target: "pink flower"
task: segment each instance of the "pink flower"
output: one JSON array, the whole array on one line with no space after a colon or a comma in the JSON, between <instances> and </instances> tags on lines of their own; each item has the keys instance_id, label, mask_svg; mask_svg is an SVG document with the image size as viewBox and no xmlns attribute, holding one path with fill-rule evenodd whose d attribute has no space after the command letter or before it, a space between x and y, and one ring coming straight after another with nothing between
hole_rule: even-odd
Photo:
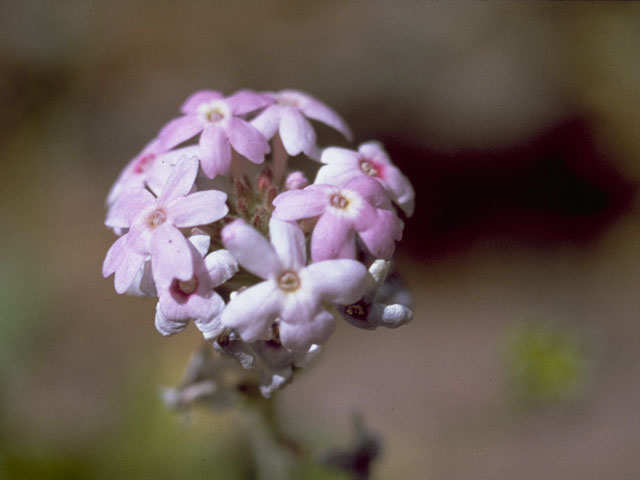
<instances>
[{"instance_id":1,"label":"pink flower","mask_svg":"<svg viewBox=\"0 0 640 480\"><path fill-rule=\"evenodd\" d=\"M106 277L115 272L115 288L118 293L124 293L134 280L147 256L151 257L153 277L158 288L168 288L174 278L183 281L190 281L194 274L192 254L189 244L179 228L206 225L224 217L228 211L226 204L226 194L213 190L191 193L198 169L198 161L196 157L184 157L174 168L158 199L145 189L129 190L123 193L111 210L106 226L122 229L129 228L128 232L117 240L108 251L103 266L103 276Z\"/></svg>"},{"instance_id":2,"label":"pink flower","mask_svg":"<svg viewBox=\"0 0 640 480\"><path fill-rule=\"evenodd\" d=\"M263 163L265 154L271 151L267 141L259 131L239 117L262 108L272 103L271 97L247 90L241 90L226 98L219 92L210 90L202 90L191 95L180 108L184 115L169 122L160 132L158 136L162 147L167 150L199 134L199 155L203 172L210 178L220 174L226 174L230 169L232 149L256 164Z\"/></svg>"},{"instance_id":3,"label":"pink flower","mask_svg":"<svg viewBox=\"0 0 640 480\"><path fill-rule=\"evenodd\" d=\"M367 176L358 176L349 181L341 188L330 185L314 184L302 190L292 190L281 193L273 202L275 209L272 216L287 221L318 217L311 239L311 253L313 261L340 258L355 258L356 250L356 233L374 257L388 259L392 256L396 241L401 239L403 225L394 212L390 210L390 202L385 192L379 183Z\"/></svg>"},{"instance_id":4,"label":"pink flower","mask_svg":"<svg viewBox=\"0 0 640 480\"><path fill-rule=\"evenodd\" d=\"M194 234L189 239L189 244L192 254L194 275L189 281L174 279L168 288L158 288L159 300L157 305L155 323L159 332L166 336L181 332L191 319L207 339L214 338L222 332L223 327L220 321L220 316L224 308L224 300L214 291L215 287L225 282L237 272L238 268L237 262L227 250L217 250L204 257L209 249L210 237L205 234Z\"/></svg>"},{"instance_id":5,"label":"pink flower","mask_svg":"<svg viewBox=\"0 0 640 480\"><path fill-rule=\"evenodd\" d=\"M415 193L411 184L407 178L391 161L387 153L378 142L372 142L361 143L357 151L335 147L331 147L324 150L320 160L327 165L320 168L315 179L315 183L328 184L339 186L343 186L352 179L358 176L367 175L377 180L408 217L413 214L415 199Z\"/></svg>"},{"instance_id":6,"label":"pink flower","mask_svg":"<svg viewBox=\"0 0 640 480\"><path fill-rule=\"evenodd\" d=\"M223 243L245 269L265 280L242 291L231 300L222 314L222 323L229 328L235 329L244 341L249 342L270 337L272 323L279 321L280 340L283 346L292 351L307 351L311 345L324 342L333 329L334 317L324 310L322 303L326 301L344 304L352 303L361 298L366 287L367 270L360 262L345 259L324 261L306 266L306 244L304 235L298 225L272 218L269 224L271 244L257 231L241 220L237 220L225 227L222 232Z\"/></svg>"},{"instance_id":7,"label":"pink flower","mask_svg":"<svg viewBox=\"0 0 640 480\"><path fill-rule=\"evenodd\" d=\"M314 130L307 118L319 121L339 131L350 141L352 134L346 122L333 110L310 95L296 90L284 90L276 93L272 92L266 92L275 102L252 120L251 124L261 131L266 138L270 139L279 132L283 145L289 155L296 155L302 152L312 158L317 158L316 135Z\"/></svg>"},{"instance_id":8,"label":"pink flower","mask_svg":"<svg viewBox=\"0 0 640 480\"><path fill-rule=\"evenodd\" d=\"M178 160L184 156L190 157L198 154L198 146L190 146L167 152L163 151L158 139L154 139L137 155L127 164L112 187L107 198L107 205L112 206L125 191L132 189L148 188L157 196L161 191Z\"/></svg>"}]
</instances>

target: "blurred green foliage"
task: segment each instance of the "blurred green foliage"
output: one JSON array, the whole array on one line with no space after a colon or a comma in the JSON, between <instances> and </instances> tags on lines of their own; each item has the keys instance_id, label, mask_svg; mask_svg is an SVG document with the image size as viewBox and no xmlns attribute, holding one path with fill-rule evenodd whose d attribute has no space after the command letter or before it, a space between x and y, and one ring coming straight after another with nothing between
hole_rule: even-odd
<instances>
[{"instance_id":1,"label":"blurred green foliage","mask_svg":"<svg viewBox=\"0 0 640 480\"><path fill-rule=\"evenodd\" d=\"M530 406L553 402L572 400L579 395L586 380L590 363L584 343L578 334L549 324L529 322L514 326L506 334L503 349L503 359L508 383L517 402L524 406Z\"/></svg>"}]
</instances>

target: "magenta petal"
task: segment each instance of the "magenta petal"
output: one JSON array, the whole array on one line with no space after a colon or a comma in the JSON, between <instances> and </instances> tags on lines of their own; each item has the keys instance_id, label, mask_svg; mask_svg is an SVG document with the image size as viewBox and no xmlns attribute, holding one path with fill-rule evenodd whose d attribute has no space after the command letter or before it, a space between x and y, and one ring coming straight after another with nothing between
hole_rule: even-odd
<instances>
[{"instance_id":1,"label":"magenta petal","mask_svg":"<svg viewBox=\"0 0 640 480\"><path fill-rule=\"evenodd\" d=\"M223 98L223 94L217 91L209 90L201 90L194 93L187 98L181 107L181 111L186 114L193 113L197 111L198 106L204 103Z\"/></svg>"},{"instance_id":2,"label":"magenta petal","mask_svg":"<svg viewBox=\"0 0 640 480\"><path fill-rule=\"evenodd\" d=\"M311 283L313 289L322 299L344 305L356 302L364 295L367 284L368 272L365 266L361 263L355 260L347 259L338 259L318 262L307 266L301 274L301 281Z\"/></svg>"},{"instance_id":3,"label":"magenta petal","mask_svg":"<svg viewBox=\"0 0 640 480\"><path fill-rule=\"evenodd\" d=\"M245 269L258 276L265 279L274 277L280 272L281 268L279 259L273 247L264 236L252 227L242 220L236 220L225 227L222 231L222 241L225 246Z\"/></svg>"},{"instance_id":4,"label":"magenta petal","mask_svg":"<svg viewBox=\"0 0 640 480\"><path fill-rule=\"evenodd\" d=\"M219 175L225 175L229 171L231 163L231 147L226 133L222 127L215 125L209 125L204 129L200 139L200 155L202 170L208 178L213 178Z\"/></svg>"},{"instance_id":5,"label":"magenta petal","mask_svg":"<svg viewBox=\"0 0 640 480\"><path fill-rule=\"evenodd\" d=\"M266 107L274 102L273 98L264 94L249 90L241 90L236 92L232 95L226 98L227 103L229 104L234 115L243 115L262 108Z\"/></svg>"},{"instance_id":6,"label":"magenta petal","mask_svg":"<svg viewBox=\"0 0 640 480\"><path fill-rule=\"evenodd\" d=\"M279 334L282 345L291 351L303 353L308 351L312 344L316 344L320 345L326 342L335 329L336 325L336 321L333 315L326 311L322 311L306 324L291 324L284 322L280 322L279 327Z\"/></svg>"},{"instance_id":7,"label":"magenta petal","mask_svg":"<svg viewBox=\"0 0 640 480\"><path fill-rule=\"evenodd\" d=\"M193 261L191 248L187 240L177 228L165 223L156 228L152 235L150 248L151 254L153 275L156 285L160 288L164 289L168 288L174 278L185 281L190 280L194 274Z\"/></svg>"},{"instance_id":8,"label":"magenta petal","mask_svg":"<svg viewBox=\"0 0 640 480\"><path fill-rule=\"evenodd\" d=\"M386 167L387 173L385 180L383 183L390 192L394 199L403 210L408 217L412 216L415 200L415 193L413 188L407 177L402 174L399 169L393 166Z\"/></svg>"},{"instance_id":9,"label":"magenta petal","mask_svg":"<svg viewBox=\"0 0 640 480\"><path fill-rule=\"evenodd\" d=\"M161 144L162 150L168 150L185 141L193 137L202 131L203 125L201 120L194 114L189 114L189 115L177 118L171 121L161 129L158 135L158 138Z\"/></svg>"},{"instance_id":10,"label":"magenta petal","mask_svg":"<svg viewBox=\"0 0 640 480\"><path fill-rule=\"evenodd\" d=\"M333 110L324 104L312 98L307 98L309 99L300 106L301 110L307 117L321 122L337 130L344 135L347 140L351 141L352 137L352 134L350 129L344 120Z\"/></svg>"},{"instance_id":11,"label":"magenta petal","mask_svg":"<svg viewBox=\"0 0 640 480\"><path fill-rule=\"evenodd\" d=\"M307 188L303 190L294 190L283 192L274 199L273 204L276 207L272 215L282 220L295 220L314 217L323 213L327 207L327 197L324 191L311 189Z\"/></svg>"},{"instance_id":12,"label":"magenta petal","mask_svg":"<svg viewBox=\"0 0 640 480\"><path fill-rule=\"evenodd\" d=\"M145 224L143 219L138 219L132 226L128 233L125 235L127 247L141 254L148 254L150 250L150 244L152 233L151 229ZM145 211L140 215L146 215Z\"/></svg>"},{"instance_id":13,"label":"magenta petal","mask_svg":"<svg viewBox=\"0 0 640 480\"><path fill-rule=\"evenodd\" d=\"M170 174L164 187L158 199L158 204L166 204L178 198L183 197L189 193L193 187L197 175L199 163L197 157L189 157L183 156L178 162Z\"/></svg>"},{"instance_id":14,"label":"magenta petal","mask_svg":"<svg viewBox=\"0 0 640 480\"><path fill-rule=\"evenodd\" d=\"M236 151L254 163L259 164L263 163L265 154L270 150L268 143L262 134L257 129L241 119L235 118L230 118L226 128L226 132L230 143Z\"/></svg>"},{"instance_id":15,"label":"magenta petal","mask_svg":"<svg viewBox=\"0 0 640 480\"><path fill-rule=\"evenodd\" d=\"M281 262L282 268L287 269L298 270L304 266L306 262L306 243L304 235L300 227L295 223L280 220L273 216L269 223L269 229L271 241Z\"/></svg>"},{"instance_id":16,"label":"magenta petal","mask_svg":"<svg viewBox=\"0 0 640 480\"><path fill-rule=\"evenodd\" d=\"M297 108L287 107L282 107L281 112L280 128L279 130L283 145L288 154L293 156L303 152L309 154L315 146L316 138L315 132L313 128L304 116Z\"/></svg>"},{"instance_id":17,"label":"magenta petal","mask_svg":"<svg viewBox=\"0 0 640 480\"><path fill-rule=\"evenodd\" d=\"M319 219L313 231L311 238L311 254L313 262L344 257L346 252L350 252L354 250L344 248L355 243L355 233L351 220L335 216L329 213L324 213Z\"/></svg>"},{"instance_id":18,"label":"magenta petal","mask_svg":"<svg viewBox=\"0 0 640 480\"><path fill-rule=\"evenodd\" d=\"M250 121L250 124L260 131L267 140L271 139L275 135L278 130L280 122L280 107L276 105L272 105L257 115L254 119Z\"/></svg>"},{"instance_id":19,"label":"magenta petal","mask_svg":"<svg viewBox=\"0 0 640 480\"><path fill-rule=\"evenodd\" d=\"M130 249L126 248L122 259L115 272L114 284L116 292L121 294L126 292L133 282L143 266L146 256Z\"/></svg>"},{"instance_id":20,"label":"magenta petal","mask_svg":"<svg viewBox=\"0 0 640 480\"><path fill-rule=\"evenodd\" d=\"M246 343L269 337L271 324L279 314L281 302L281 293L273 281L264 281L241 292L227 305L222 314L221 320L222 324L229 328L235 329Z\"/></svg>"},{"instance_id":21,"label":"magenta petal","mask_svg":"<svg viewBox=\"0 0 640 480\"><path fill-rule=\"evenodd\" d=\"M403 224L394 212L382 209L378 209L377 214L378 219L370 229L358 233L367 248L375 257L388 260L392 257L395 247L395 241L401 240L402 234Z\"/></svg>"},{"instance_id":22,"label":"magenta petal","mask_svg":"<svg viewBox=\"0 0 640 480\"><path fill-rule=\"evenodd\" d=\"M191 227L210 224L224 217L229 212L225 202L227 197L225 193L215 190L207 190L190 194L185 197L179 198L173 202L168 207L169 215L169 219L176 227Z\"/></svg>"}]
</instances>

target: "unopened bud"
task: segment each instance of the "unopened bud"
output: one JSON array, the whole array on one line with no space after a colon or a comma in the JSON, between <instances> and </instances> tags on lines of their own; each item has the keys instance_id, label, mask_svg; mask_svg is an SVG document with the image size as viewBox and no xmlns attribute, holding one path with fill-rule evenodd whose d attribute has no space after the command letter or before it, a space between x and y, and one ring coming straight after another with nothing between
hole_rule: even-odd
<instances>
[{"instance_id":1,"label":"unopened bud","mask_svg":"<svg viewBox=\"0 0 640 480\"><path fill-rule=\"evenodd\" d=\"M285 181L285 190L291 190L302 189L309 185L309 182L305 175L300 171L294 171L288 175Z\"/></svg>"}]
</instances>

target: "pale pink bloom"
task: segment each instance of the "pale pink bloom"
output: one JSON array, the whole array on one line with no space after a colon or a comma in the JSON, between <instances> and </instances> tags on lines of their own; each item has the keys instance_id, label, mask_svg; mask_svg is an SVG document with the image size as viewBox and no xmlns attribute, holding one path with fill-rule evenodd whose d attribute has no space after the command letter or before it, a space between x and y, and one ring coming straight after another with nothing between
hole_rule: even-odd
<instances>
[{"instance_id":1,"label":"pale pink bloom","mask_svg":"<svg viewBox=\"0 0 640 480\"><path fill-rule=\"evenodd\" d=\"M154 195L158 195L164 186L171 172L179 160L184 156L190 157L198 154L198 146L190 146L166 152L161 149L158 139L154 139L135 157L127 164L110 190L106 201L109 207L113 206L119 198L125 191L133 189L148 188Z\"/></svg>"},{"instance_id":2,"label":"pale pink bloom","mask_svg":"<svg viewBox=\"0 0 640 480\"><path fill-rule=\"evenodd\" d=\"M350 142L352 135L350 129L344 120L332 109L307 93L295 90L285 90L278 92L266 92L275 102L259 114L250 123L261 131L266 138L270 139L279 133L284 147L289 155L296 155L302 152L312 158L317 158L316 134L308 119L316 120L333 128L342 133Z\"/></svg>"},{"instance_id":3,"label":"pale pink bloom","mask_svg":"<svg viewBox=\"0 0 640 480\"><path fill-rule=\"evenodd\" d=\"M313 184L302 190L292 190L281 193L273 202L275 208L273 216L282 220L298 220L318 217L311 238L311 254L313 261L340 258L356 258L356 234L371 253L378 258L390 259L395 248L395 241L401 240L403 224L390 208L390 202L386 193L378 182L366 176L359 176L347 182L342 188L324 184Z\"/></svg>"},{"instance_id":4,"label":"pale pink bloom","mask_svg":"<svg viewBox=\"0 0 640 480\"><path fill-rule=\"evenodd\" d=\"M319 169L314 183L335 185L341 187L357 176L367 175L378 180L396 204L397 203L407 216L411 216L414 210L415 196L414 190L408 179L391 161L388 154L378 142L371 141L361 144L357 151L336 147L331 147L324 150L320 159L325 165Z\"/></svg>"},{"instance_id":5,"label":"pale pink bloom","mask_svg":"<svg viewBox=\"0 0 640 480\"><path fill-rule=\"evenodd\" d=\"M194 275L189 281L174 279L168 288L158 288L159 299L156 311L155 324L158 331L163 335L168 336L182 331L187 325L189 320L193 320L195 324L207 339L214 338L222 332L223 327L220 321L220 316L224 308L224 300L214 291L215 287L225 282L237 272L238 268L237 262L227 250L218 250L206 255L209 248L210 240L209 235L197 233L189 238L189 243L192 253Z\"/></svg>"},{"instance_id":6,"label":"pale pink bloom","mask_svg":"<svg viewBox=\"0 0 640 480\"><path fill-rule=\"evenodd\" d=\"M167 288L173 279L188 281L194 276L192 253L188 242L179 229L209 224L225 216L229 210L225 204L226 194L213 190L191 193L198 170L198 161L196 157L184 157L172 171L160 195L156 199L147 189L131 190L124 192L111 210L107 225L112 228L129 229L127 233L118 239L109 250L103 265L103 274L105 278L115 272L115 288L118 293L124 293L131 285L147 257L151 258L153 278L158 288Z\"/></svg>"},{"instance_id":7,"label":"pale pink bloom","mask_svg":"<svg viewBox=\"0 0 640 480\"><path fill-rule=\"evenodd\" d=\"M199 154L202 170L210 178L229 172L233 150L257 165L264 161L264 157L270 150L267 140L258 130L240 117L271 104L273 100L268 96L247 90L241 90L226 98L219 91L203 90L190 95L180 109L184 115L169 122L158 134L162 148L169 149L199 134Z\"/></svg>"},{"instance_id":8,"label":"pale pink bloom","mask_svg":"<svg viewBox=\"0 0 640 480\"><path fill-rule=\"evenodd\" d=\"M228 304L222 315L222 323L229 328L235 329L245 342L250 342L271 337L271 325L278 320L280 328L280 340L287 349L294 351L307 351L310 345L324 342L333 329L334 316L325 312L322 303L326 301L344 305L357 301L362 295L366 286L367 270L362 264L354 260L342 259L319 262L306 266L306 244L303 232L297 224L272 218L269 224L271 244L257 231L242 220L237 220L225 227L222 232L222 239L225 246L237 259L240 265L264 281L239 292Z\"/></svg>"}]
</instances>

